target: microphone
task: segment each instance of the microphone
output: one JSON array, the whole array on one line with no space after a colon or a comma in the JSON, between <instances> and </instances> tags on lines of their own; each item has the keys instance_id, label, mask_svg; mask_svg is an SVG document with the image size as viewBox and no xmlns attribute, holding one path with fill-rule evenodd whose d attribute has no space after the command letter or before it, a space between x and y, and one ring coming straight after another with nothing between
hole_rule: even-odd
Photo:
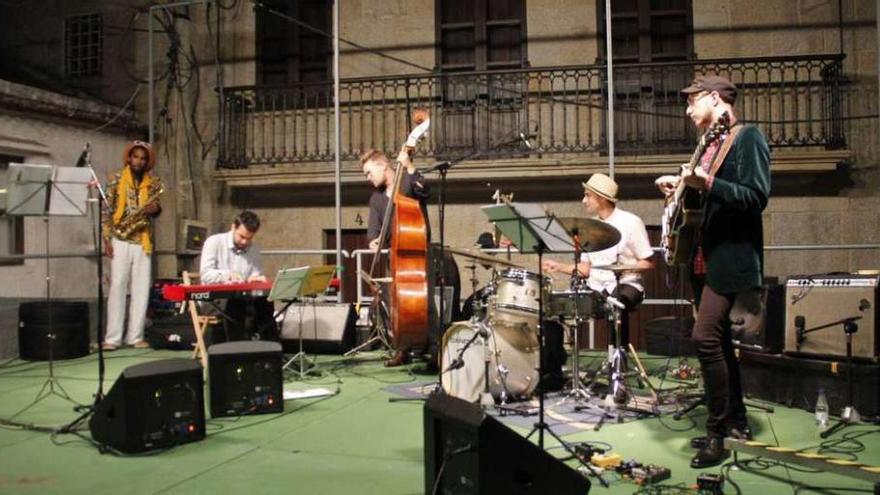
<instances>
[{"instance_id":1,"label":"microphone","mask_svg":"<svg viewBox=\"0 0 880 495\"><path fill-rule=\"evenodd\" d=\"M524 131L520 131L519 133L519 137L527 149L531 150L534 148L533 147L530 142L530 139L536 135L532 134L528 134Z\"/></svg>"},{"instance_id":2,"label":"microphone","mask_svg":"<svg viewBox=\"0 0 880 495\"><path fill-rule=\"evenodd\" d=\"M76 162L75 167L83 167L87 164L87 160L90 150L90 144L87 142L85 145L83 150L79 156Z\"/></svg>"},{"instance_id":3,"label":"microphone","mask_svg":"<svg viewBox=\"0 0 880 495\"><path fill-rule=\"evenodd\" d=\"M608 303L615 307L619 309L626 309L626 306L616 298L610 295L605 297Z\"/></svg>"},{"instance_id":4,"label":"microphone","mask_svg":"<svg viewBox=\"0 0 880 495\"><path fill-rule=\"evenodd\" d=\"M805 317L802 315L797 315L794 319L794 323L796 330L796 348L799 349L801 345L806 339L805 330Z\"/></svg>"},{"instance_id":5,"label":"microphone","mask_svg":"<svg viewBox=\"0 0 880 495\"><path fill-rule=\"evenodd\" d=\"M450 364L447 368L447 371L455 370L463 367L464 363L463 359L459 358L455 358Z\"/></svg>"},{"instance_id":6,"label":"microphone","mask_svg":"<svg viewBox=\"0 0 880 495\"><path fill-rule=\"evenodd\" d=\"M871 303L866 299L861 299L859 304L859 308L858 308L860 312L863 312L871 308Z\"/></svg>"}]
</instances>

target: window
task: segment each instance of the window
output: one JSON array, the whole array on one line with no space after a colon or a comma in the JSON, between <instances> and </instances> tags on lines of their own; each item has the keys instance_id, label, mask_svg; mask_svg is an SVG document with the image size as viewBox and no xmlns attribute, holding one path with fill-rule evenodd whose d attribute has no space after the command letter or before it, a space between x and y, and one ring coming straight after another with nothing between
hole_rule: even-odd
<instances>
[{"instance_id":1,"label":"window","mask_svg":"<svg viewBox=\"0 0 880 495\"><path fill-rule=\"evenodd\" d=\"M257 27L258 83L265 85L280 85L299 83L326 82L331 79L332 42L329 37L311 30L276 14L264 8L258 8L256 20ZM279 12L326 33L331 33L332 6L329 0L265 0L264 3L268 8Z\"/></svg>"},{"instance_id":2,"label":"window","mask_svg":"<svg viewBox=\"0 0 880 495\"><path fill-rule=\"evenodd\" d=\"M6 216L6 201L0 201L0 257L12 254L24 254L23 216ZM4 155L0 155L0 190L7 189L8 179L8 174L7 174L9 163L21 163L24 158L14 156ZM13 261L0 261L0 264L21 264L22 260L15 260Z\"/></svg>"},{"instance_id":3,"label":"window","mask_svg":"<svg viewBox=\"0 0 880 495\"><path fill-rule=\"evenodd\" d=\"M525 50L526 28L524 16L525 8L525 0L436 0L438 52L438 66L443 71L461 71L518 68L523 67L525 59Z\"/></svg>"},{"instance_id":4,"label":"window","mask_svg":"<svg viewBox=\"0 0 880 495\"><path fill-rule=\"evenodd\" d=\"M100 75L102 70L103 34L102 17L100 13L67 17L65 21L65 71L68 77L80 77Z\"/></svg>"},{"instance_id":5,"label":"window","mask_svg":"<svg viewBox=\"0 0 880 495\"><path fill-rule=\"evenodd\" d=\"M689 142L692 131L688 121L683 116L683 101L679 93L693 78L691 65L642 66L632 67L637 63L688 61L694 58L693 45L692 0L615 0L612 4L612 54L615 65L614 76L615 98L615 145L624 154L645 154L661 152L686 152L681 146ZM600 59L605 60L605 0L597 0L597 17L600 46Z\"/></svg>"},{"instance_id":6,"label":"window","mask_svg":"<svg viewBox=\"0 0 880 495\"><path fill-rule=\"evenodd\" d=\"M439 70L452 75L442 79L442 118L436 128L437 156L455 156L481 149L480 158L490 159L492 153L508 153L497 150L495 145L511 132L522 128L527 120L526 101L526 75L517 72L505 73L500 70L523 68L526 63L526 45L525 0L435 0L435 7L438 45L436 57ZM489 74L454 74L468 71L489 71Z\"/></svg>"},{"instance_id":7,"label":"window","mask_svg":"<svg viewBox=\"0 0 880 495\"><path fill-rule=\"evenodd\" d=\"M612 42L613 60L619 63L688 60L693 58L693 32L691 0L614 0L612 7ZM598 0L598 29L601 49L600 57L604 59L605 53L605 0Z\"/></svg>"}]
</instances>

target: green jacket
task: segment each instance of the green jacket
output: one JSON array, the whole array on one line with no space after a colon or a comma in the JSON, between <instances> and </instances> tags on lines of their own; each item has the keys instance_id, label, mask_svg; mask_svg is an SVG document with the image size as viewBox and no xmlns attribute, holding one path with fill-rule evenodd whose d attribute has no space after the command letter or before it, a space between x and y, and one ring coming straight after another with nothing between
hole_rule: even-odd
<instances>
[{"instance_id":1,"label":"green jacket","mask_svg":"<svg viewBox=\"0 0 880 495\"><path fill-rule=\"evenodd\" d=\"M763 284L763 234L762 213L768 202L770 190L769 148L763 134L751 124L740 130L723 163L716 174L710 190L705 194L705 214L701 232L701 241L706 264L706 282L716 293L737 293Z\"/></svg>"}]
</instances>

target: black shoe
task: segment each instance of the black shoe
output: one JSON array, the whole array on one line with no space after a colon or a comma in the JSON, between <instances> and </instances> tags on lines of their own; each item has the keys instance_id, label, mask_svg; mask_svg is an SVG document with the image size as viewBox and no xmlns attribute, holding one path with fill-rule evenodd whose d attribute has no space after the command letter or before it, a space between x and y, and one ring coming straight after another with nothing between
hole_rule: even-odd
<instances>
[{"instance_id":1,"label":"black shoe","mask_svg":"<svg viewBox=\"0 0 880 495\"><path fill-rule=\"evenodd\" d=\"M691 468L700 469L716 466L722 463L726 458L730 456L730 452L723 448L723 437L717 436L712 436L707 438L706 444L692 459L690 463Z\"/></svg>"},{"instance_id":2,"label":"black shoe","mask_svg":"<svg viewBox=\"0 0 880 495\"><path fill-rule=\"evenodd\" d=\"M753 440L752 432L749 426L745 425L746 426L733 426L728 428L727 432L727 436L739 440ZM691 447L699 450L705 448L708 436L699 436L691 439L690 444Z\"/></svg>"}]
</instances>

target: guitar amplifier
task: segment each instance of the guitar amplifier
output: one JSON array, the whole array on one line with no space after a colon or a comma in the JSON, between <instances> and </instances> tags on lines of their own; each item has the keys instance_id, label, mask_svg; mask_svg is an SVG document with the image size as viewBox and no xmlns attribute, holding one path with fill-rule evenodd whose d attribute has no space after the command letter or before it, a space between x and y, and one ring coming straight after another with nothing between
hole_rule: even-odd
<instances>
[{"instance_id":1,"label":"guitar amplifier","mask_svg":"<svg viewBox=\"0 0 880 495\"><path fill-rule=\"evenodd\" d=\"M857 325L857 332L852 335L852 354L854 359L877 361L880 354L880 341L877 334L878 311L877 306L878 287L880 279L877 275L822 275L792 278L787 281L785 301L786 307L785 342L785 353L824 358L838 359L846 357L846 334L843 327L848 320Z\"/></svg>"}]
</instances>

